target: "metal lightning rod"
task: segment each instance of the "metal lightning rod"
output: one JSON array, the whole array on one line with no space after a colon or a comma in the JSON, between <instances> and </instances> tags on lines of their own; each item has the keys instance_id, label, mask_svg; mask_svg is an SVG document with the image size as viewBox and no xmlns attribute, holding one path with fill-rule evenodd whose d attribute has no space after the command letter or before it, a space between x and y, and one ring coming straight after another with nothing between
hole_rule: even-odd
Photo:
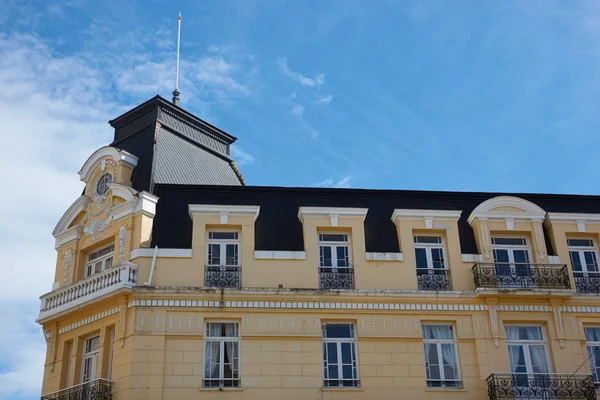
<instances>
[{"instance_id":1,"label":"metal lightning rod","mask_svg":"<svg viewBox=\"0 0 600 400\"><path fill-rule=\"evenodd\" d=\"M177 45L176 62L176 76L175 89L172 94L173 94L172 103L179 106L179 97L180 93L178 89L179 77L179 70L180 48L180 42L181 24L182 18L180 12L177 19L178 23Z\"/></svg>"}]
</instances>

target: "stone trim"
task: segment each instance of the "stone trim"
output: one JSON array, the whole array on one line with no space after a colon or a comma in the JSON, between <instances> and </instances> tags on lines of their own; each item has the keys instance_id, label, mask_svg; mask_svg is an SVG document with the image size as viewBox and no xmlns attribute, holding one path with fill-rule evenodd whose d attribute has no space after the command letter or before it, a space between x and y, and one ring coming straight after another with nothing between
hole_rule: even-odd
<instances>
[{"instance_id":1,"label":"stone trim","mask_svg":"<svg viewBox=\"0 0 600 400\"><path fill-rule=\"evenodd\" d=\"M57 333L61 334L65 333L80 327L96 321L112 315L116 314L120 311L119 307L115 307L110 309L73 323L59 329Z\"/></svg>"}]
</instances>

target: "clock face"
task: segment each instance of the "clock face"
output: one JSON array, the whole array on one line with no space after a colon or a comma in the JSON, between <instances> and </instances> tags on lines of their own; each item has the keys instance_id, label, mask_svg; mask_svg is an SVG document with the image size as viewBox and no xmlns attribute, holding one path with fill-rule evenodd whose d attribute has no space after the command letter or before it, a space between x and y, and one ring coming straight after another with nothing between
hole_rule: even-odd
<instances>
[{"instance_id":1,"label":"clock face","mask_svg":"<svg viewBox=\"0 0 600 400\"><path fill-rule=\"evenodd\" d=\"M95 194L98 196L103 196L108 190L108 185L112 180L112 175L109 173L105 173L100 176L96 182L95 189Z\"/></svg>"}]
</instances>

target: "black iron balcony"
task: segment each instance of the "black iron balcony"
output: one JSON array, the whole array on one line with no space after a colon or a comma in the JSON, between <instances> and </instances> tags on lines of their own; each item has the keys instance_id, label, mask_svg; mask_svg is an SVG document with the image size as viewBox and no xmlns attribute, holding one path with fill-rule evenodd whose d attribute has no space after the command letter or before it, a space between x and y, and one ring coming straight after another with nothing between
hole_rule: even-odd
<instances>
[{"instance_id":1,"label":"black iron balcony","mask_svg":"<svg viewBox=\"0 0 600 400\"><path fill-rule=\"evenodd\" d=\"M495 288L504 289L508 288L527 289L570 289L571 287L567 265L549 264L507 263L476 263L473 268L474 279L476 288Z\"/></svg>"},{"instance_id":2,"label":"black iron balcony","mask_svg":"<svg viewBox=\"0 0 600 400\"><path fill-rule=\"evenodd\" d=\"M323 387L329 388L344 387L350 387L359 388L360 386L360 380L356 379L340 379L342 380L334 379L325 379L323 382Z\"/></svg>"},{"instance_id":3,"label":"black iron balcony","mask_svg":"<svg viewBox=\"0 0 600 400\"><path fill-rule=\"evenodd\" d=\"M42 396L40 400L112 400L112 390L113 382L105 379L97 379L92 381L81 384L55 392Z\"/></svg>"},{"instance_id":4,"label":"black iron balcony","mask_svg":"<svg viewBox=\"0 0 600 400\"><path fill-rule=\"evenodd\" d=\"M600 294L600 272L574 272L574 278L576 290L578 293L595 294Z\"/></svg>"},{"instance_id":5,"label":"black iron balcony","mask_svg":"<svg viewBox=\"0 0 600 400\"><path fill-rule=\"evenodd\" d=\"M354 289L353 274L353 268L349 267L345 268L319 267L319 288L325 290L350 289Z\"/></svg>"},{"instance_id":6,"label":"black iron balcony","mask_svg":"<svg viewBox=\"0 0 600 400\"><path fill-rule=\"evenodd\" d=\"M449 270L445 269L427 268L416 268L417 274L418 286L419 290L434 291L449 291L450 287Z\"/></svg>"},{"instance_id":7,"label":"black iron balcony","mask_svg":"<svg viewBox=\"0 0 600 400\"><path fill-rule=\"evenodd\" d=\"M205 287L222 288L241 288L241 267L237 266L205 266Z\"/></svg>"},{"instance_id":8,"label":"black iron balcony","mask_svg":"<svg viewBox=\"0 0 600 400\"><path fill-rule=\"evenodd\" d=\"M510 399L532 399L545 400L562 399L595 400L596 396L592 375L576 374L558 374L494 373L487 378L488 394L490 400Z\"/></svg>"}]
</instances>

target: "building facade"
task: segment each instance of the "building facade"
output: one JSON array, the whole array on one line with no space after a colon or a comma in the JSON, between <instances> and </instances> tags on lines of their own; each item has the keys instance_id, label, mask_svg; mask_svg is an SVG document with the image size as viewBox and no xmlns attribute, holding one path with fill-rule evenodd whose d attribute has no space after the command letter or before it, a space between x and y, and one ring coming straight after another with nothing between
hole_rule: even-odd
<instances>
[{"instance_id":1,"label":"building facade","mask_svg":"<svg viewBox=\"0 0 600 400\"><path fill-rule=\"evenodd\" d=\"M157 96L113 121L115 141L92 154L79 173L86 189L61 218L55 230L57 257L53 289L42 297L39 317L47 342L42 399L315 399L596 399L596 388L600 389L600 278L597 243L600 239L600 196L474 193L270 187L247 186L228 150L236 139Z\"/></svg>"}]
</instances>

